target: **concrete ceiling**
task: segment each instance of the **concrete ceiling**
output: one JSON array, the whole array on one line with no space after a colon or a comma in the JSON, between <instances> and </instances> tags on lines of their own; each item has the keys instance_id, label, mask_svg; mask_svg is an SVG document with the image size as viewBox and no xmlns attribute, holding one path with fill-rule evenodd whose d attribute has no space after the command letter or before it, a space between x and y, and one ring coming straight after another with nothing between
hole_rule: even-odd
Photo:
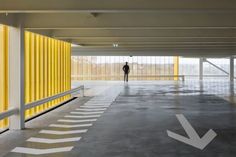
<instances>
[{"instance_id":1,"label":"concrete ceiling","mask_svg":"<svg viewBox=\"0 0 236 157\"><path fill-rule=\"evenodd\" d=\"M236 0L36 0L0 0L0 23L16 26L20 25L28 30L83 46L73 48L73 55L164 55L199 56L222 57L228 56L236 54ZM119 44L119 47L114 48L113 43Z\"/></svg>"}]
</instances>

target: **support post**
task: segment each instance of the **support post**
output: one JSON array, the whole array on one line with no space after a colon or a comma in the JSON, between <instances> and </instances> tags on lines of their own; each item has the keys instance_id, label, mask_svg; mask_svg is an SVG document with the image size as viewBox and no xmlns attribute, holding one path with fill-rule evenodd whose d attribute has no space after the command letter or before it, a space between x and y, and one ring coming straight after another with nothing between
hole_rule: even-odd
<instances>
[{"instance_id":1,"label":"support post","mask_svg":"<svg viewBox=\"0 0 236 157\"><path fill-rule=\"evenodd\" d=\"M81 97L84 97L84 92L85 88L84 90L84 85L82 85L81 93Z\"/></svg>"},{"instance_id":2,"label":"support post","mask_svg":"<svg viewBox=\"0 0 236 157\"><path fill-rule=\"evenodd\" d=\"M199 60L199 80L202 81L203 79L203 64L204 60L205 59L201 58Z\"/></svg>"},{"instance_id":3,"label":"support post","mask_svg":"<svg viewBox=\"0 0 236 157\"><path fill-rule=\"evenodd\" d=\"M231 56L230 59L230 72L229 76L230 82L234 82L234 57Z\"/></svg>"},{"instance_id":4,"label":"support post","mask_svg":"<svg viewBox=\"0 0 236 157\"><path fill-rule=\"evenodd\" d=\"M18 113L17 114L10 117L10 123L9 128L12 130L19 130L24 128L25 126L24 120L25 120L24 112L25 98L24 83L25 85L24 78L24 29L21 27L16 28L14 27L10 27L9 32L9 84L9 100L10 108L14 108L18 109Z\"/></svg>"}]
</instances>

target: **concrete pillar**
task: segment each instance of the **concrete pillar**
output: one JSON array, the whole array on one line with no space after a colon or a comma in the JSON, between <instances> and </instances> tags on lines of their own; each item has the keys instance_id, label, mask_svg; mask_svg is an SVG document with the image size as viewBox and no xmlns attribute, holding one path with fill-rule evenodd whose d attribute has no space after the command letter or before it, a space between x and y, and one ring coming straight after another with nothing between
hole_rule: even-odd
<instances>
[{"instance_id":1,"label":"concrete pillar","mask_svg":"<svg viewBox=\"0 0 236 157\"><path fill-rule=\"evenodd\" d=\"M201 80L202 82L203 78L203 64L204 60L205 59L201 58L199 60L199 80Z\"/></svg>"},{"instance_id":2,"label":"concrete pillar","mask_svg":"<svg viewBox=\"0 0 236 157\"><path fill-rule=\"evenodd\" d=\"M21 27L17 28L13 27L10 27L9 32L9 102L10 108L17 108L19 112L17 113L19 114L10 117L10 123L9 128L12 130L17 130L22 129L25 127L24 120L24 107L25 103L24 78L24 29Z\"/></svg>"},{"instance_id":3,"label":"concrete pillar","mask_svg":"<svg viewBox=\"0 0 236 157\"><path fill-rule=\"evenodd\" d=\"M230 59L230 72L229 76L230 82L234 82L234 57L231 56Z\"/></svg>"}]
</instances>

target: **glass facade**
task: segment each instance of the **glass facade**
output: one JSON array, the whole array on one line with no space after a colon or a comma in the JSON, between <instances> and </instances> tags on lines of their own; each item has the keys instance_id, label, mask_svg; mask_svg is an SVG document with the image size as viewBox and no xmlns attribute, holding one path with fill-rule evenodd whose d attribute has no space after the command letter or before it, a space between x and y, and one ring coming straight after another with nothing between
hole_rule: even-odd
<instances>
[{"instance_id":1,"label":"glass facade","mask_svg":"<svg viewBox=\"0 0 236 157\"><path fill-rule=\"evenodd\" d=\"M145 56L137 56L133 57L123 56L72 56L72 80L123 80L123 72L122 68L126 61L128 62L130 67L130 80L172 80L177 79L173 76L178 74L178 57L167 57Z\"/></svg>"},{"instance_id":2,"label":"glass facade","mask_svg":"<svg viewBox=\"0 0 236 157\"><path fill-rule=\"evenodd\" d=\"M207 61L204 61L203 64L203 72L204 80L208 80L223 79L227 79L230 69L229 69L230 67L229 58L206 58ZM180 57L179 62L179 73L180 75L184 75L186 79L190 79L192 80L197 79L198 81L199 77L199 63L200 59L198 58L186 58ZM236 75L236 69L235 71L236 66L236 64L234 69Z\"/></svg>"}]
</instances>

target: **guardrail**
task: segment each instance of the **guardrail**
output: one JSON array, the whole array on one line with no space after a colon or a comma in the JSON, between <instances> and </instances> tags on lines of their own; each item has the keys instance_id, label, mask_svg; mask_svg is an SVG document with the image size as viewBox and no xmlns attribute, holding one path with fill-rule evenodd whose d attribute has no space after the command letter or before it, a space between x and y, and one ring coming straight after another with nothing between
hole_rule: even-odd
<instances>
[{"instance_id":1,"label":"guardrail","mask_svg":"<svg viewBox=\"0 0 236 157\"><path fill-rule=\"evenodd\" d=\"M67 95L72 94L79 91L80 89L81 91L81 96L84 96L84 87L83 85L79 87L73 89L56 95L46 98L40 100L27 104L24 106L24 110L27 110L38 106L51 101L56 99ZM7 111L0 113L0 120L7 118L16 114L19 112L19 109L15 108L11 109L10 109Z\"/></svg>"},{"instance_id":2,"label":"guardrail","mask_svg":"<svg viewBox=\"0 0 236 157\"><path fill-rule=\"evenodd\" d=\"M129 75L129 78L145 78L149 77L154 78L181 78L182 81L185 81L185 75ZM72 78L92 78L90 79L97 78L120 78L118 79L125 77L121 75L72 75Z\"/></svg>"},{"instance_id":3,"label":"guardrail","mask_svg":"<svg viewBox=\"0 0 236 157\"><path fill-rule=\"evenodd\" d=\"M7 111L5 111L0 114L0 120L2 120L13 115L18 113L18 109L12 108L14 109L10 109Z\"/></svg>"}]
</instances>

